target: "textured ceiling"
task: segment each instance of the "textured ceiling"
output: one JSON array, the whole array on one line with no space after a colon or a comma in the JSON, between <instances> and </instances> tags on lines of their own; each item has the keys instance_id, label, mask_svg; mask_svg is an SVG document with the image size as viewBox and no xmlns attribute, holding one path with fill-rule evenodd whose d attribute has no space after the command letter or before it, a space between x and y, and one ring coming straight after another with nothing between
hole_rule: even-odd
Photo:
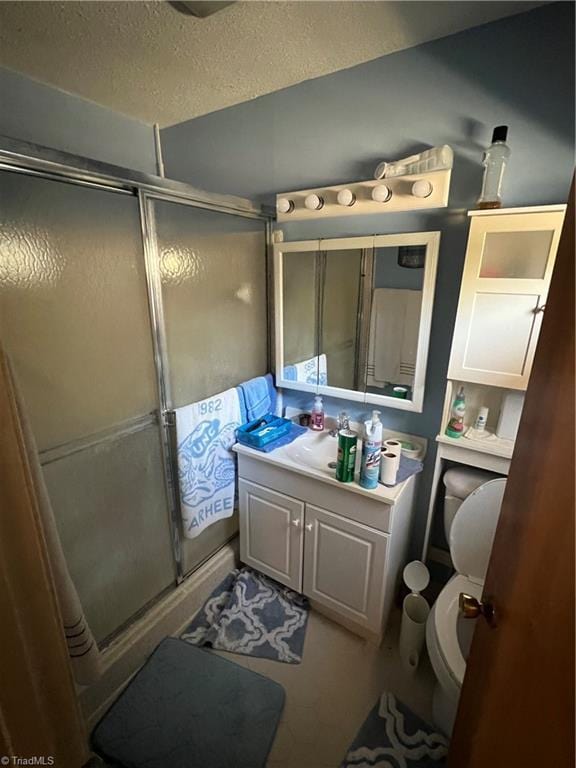
<instances>
[{"instance_id":1,"label":"textured ceiling","mask_svg":"<svg viewBox=\"0 0 576 768\"><path fill-rule=\"evenodd\" d=\"M0 65L144 121L170 125L366 61L542 4L538 2L377 2L321 0L317 2L256 1L235 3L205 20L183 15L165 2L0 2Z\"/></svg>"}]
</instances>

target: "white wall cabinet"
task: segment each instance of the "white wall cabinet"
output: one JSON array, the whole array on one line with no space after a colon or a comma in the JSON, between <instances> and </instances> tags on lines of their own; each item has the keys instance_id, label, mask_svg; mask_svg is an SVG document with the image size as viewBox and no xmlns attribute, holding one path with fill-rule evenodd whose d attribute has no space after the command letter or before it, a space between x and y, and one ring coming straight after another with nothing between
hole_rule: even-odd
<instances>
[{"instance_id":1,"label":"white wall cabinet","mask_svg":"<svg viewBox=\"0 0 576 768\"><path fill-rule=\"evenodd\" d=\"M392 499L382 499L383 491L356 493L353 488L332 481L328 483L273 465L271 456L237 445L240 495L240 558L242 562L309 597L313 606L360 634L378 640L384 633L387 618L407 555L417 476L413 476L395 488Z\"/></svg>"},{"instance_id":2,"label":"white wall cabinet","mask_svg":"<svg viewBox=\"0 0 576 768\"><path fill-rule=\"evenodd\" d=\"M471 223L452 346L448 378L522 390L527 388L564 216L565 206L544 206L539 208L470 212Z\"/></svg>"},{"instance_id":3,"label":"white wall cabinet","mask_svg":"<svg viewBox=\"0 0 576 768\"><path fill-rule=\"evenodd\" d=\"M565 213L565 204L533 207L470 212L471 222L450 359L444 407L433 476L422 559L430 558L451 566L450 555L445 549L429 547L438 495L442 489L442 476L448 466L461 465L481 468L508 476L514 441L496 436L498 419L507 390L526 390L530 375ZM492 439L452 438L445 434L455 395L463 383L466 397L465 429L472 426L481 406L489 408L487 429Z\"/></svg>"}]
</instances>

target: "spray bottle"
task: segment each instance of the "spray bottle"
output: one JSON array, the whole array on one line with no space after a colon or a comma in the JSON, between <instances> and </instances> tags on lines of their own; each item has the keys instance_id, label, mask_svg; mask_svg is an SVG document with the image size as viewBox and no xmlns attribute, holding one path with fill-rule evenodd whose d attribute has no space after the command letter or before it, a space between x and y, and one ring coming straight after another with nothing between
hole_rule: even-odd
<instances>
[{"instance_id":1,"label":"spray bottle","mask_svg":"<svg viewBox=\"0 0 576 768\"><path fill-rule=\"evenodd\" d=\"M360 485L366 489L373 489L378 487L379 473L381 454L383 430L382 424L379 417L380 411L373 410L371 420L365 421L365 431L363 439L360 479Z\"/></svg>"}]
</instances>

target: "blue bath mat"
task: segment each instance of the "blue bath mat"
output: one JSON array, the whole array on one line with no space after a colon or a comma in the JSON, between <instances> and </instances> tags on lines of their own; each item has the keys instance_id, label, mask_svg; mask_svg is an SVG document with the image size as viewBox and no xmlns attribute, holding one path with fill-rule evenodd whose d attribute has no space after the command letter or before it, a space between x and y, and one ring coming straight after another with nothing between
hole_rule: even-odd
<instances>
[{"instance_id":1,"label":"blue bath mat","mask_svg":"<svg viewBox=\"0 0 576 768\"><path fill-rule=\"evenodd\" d=\"M129 768L264 768L282 712L285 696L283 688L277 683L214 654L210 654L174 638L167 638L159 646L95 729L92 736L93 750L107 761Z\"/></svg>"},{"instance_id":2,"label":"blue bath mat","mask_svg":"<svg viewBox=\"0 0 576 768\"><path fill-rule=\"evenodd\" d=\"M232 572L213 592L200 612L180 637L188 643L241 654L266 658L288 663L301 663L308 615L308 602L303 596L248 568Z\"/></svg>"},{"instance_id":3,"label":"blue bath mat","mask_svg":"<svg viewBox=\"0 0 576 768\"><path fill-rule=\"evenodd\" d=\"M436 732L390 693L383 693L381 699L370 713L353 742L344 760L341 764L341 768L443 768L448 751L448 742L444 736Z\"/></svg>"}]
</instances>

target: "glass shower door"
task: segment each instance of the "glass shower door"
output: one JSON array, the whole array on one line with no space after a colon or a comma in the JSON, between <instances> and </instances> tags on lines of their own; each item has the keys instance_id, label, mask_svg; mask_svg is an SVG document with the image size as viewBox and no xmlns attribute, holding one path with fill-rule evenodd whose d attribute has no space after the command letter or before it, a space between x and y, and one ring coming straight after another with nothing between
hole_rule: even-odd
<instances>
[{"instance_id":1,"label":"glass shower door","mask_svg":"<svg viewBox=\"0 0 576 768\"><path fill-rule=\"evenodd\" d=\"M116 632L151 601L176 582L157 416L158 403L138 204L135 196L5 171L0 175L0 332L13 363L39 449L44 472L69 568L96 639L101 642Z\"/></svg>"},{"instance_id":2,"label":"glass shower door","mask_svg":"<svg viewBox=\"0 0 576 768\"><path fill-rule=\"evenodd\" d=\"M156 199L153 204L166 339L168 408L178 408L220 393L252 377L264 374L268 367L267 342L267 285L265 224L262 220ZM231 517L212 523L197 539L182 539L183 571L190 572L238 532L237 512Z\"/></svg>"}]
</instances>

